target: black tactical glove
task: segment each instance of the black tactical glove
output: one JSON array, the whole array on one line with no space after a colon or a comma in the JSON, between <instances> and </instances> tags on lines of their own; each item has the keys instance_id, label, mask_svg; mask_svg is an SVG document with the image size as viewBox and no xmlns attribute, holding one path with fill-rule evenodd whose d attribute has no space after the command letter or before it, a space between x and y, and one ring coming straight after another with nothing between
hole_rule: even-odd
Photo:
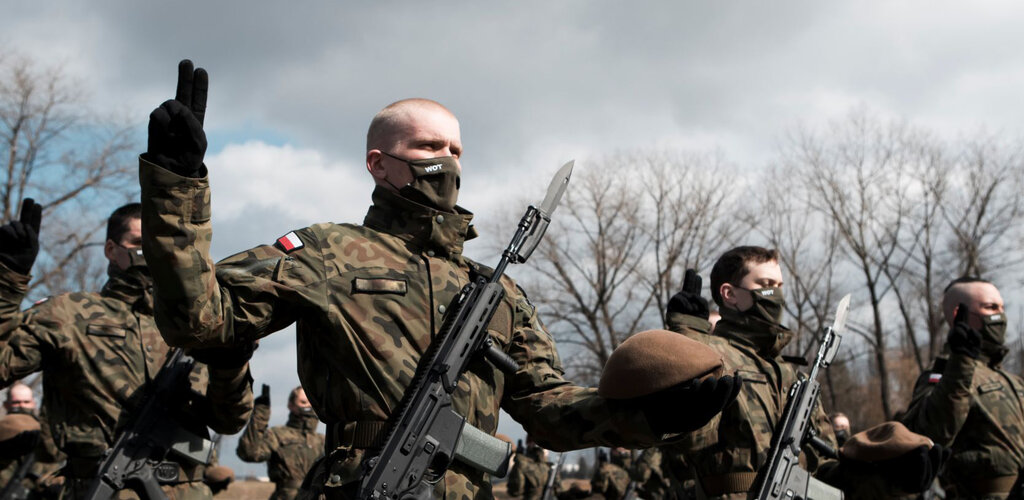
<instances>
[{"instance_id":1,"label":"black tactical glove","mask_svg":"<svg viewBox=\"0 0 1024 500\"><path fill-rule=\"evenodd\" d=\"M667 312L674 312L707 320L709 317L709 306L707 300L701 297L702 279L694 269L687 269L685 273L682 289L670 299L667 308Z\"/></svg>"},{"instance_id":2,"label":"black tactical glove","mask_svg":"<svg viewBox=\"0 0 1024 500\"><path fill-rule=\"evenodd\" d=\"M0 459L7 460L13 460L32 452L37 446L40 440L40 430L33 430L31 431L23 431L10 438L0 442Z\"/></svg>"},{"instance_id":3,"label":"black tactical glove","mask_svg":"<svg viewBox=\"0 0 1024 500\"><path fill-rule=\"evenodd\" d=\"M703 380L689 381L641 398L636 398L652 429L656 432L662 434L687 432L695 430L703 426L735 399L741 387L741 379L727 375L718 378L710 377Z\"/></svg>"},{"instance_id":4,"label":"black tactical glove","mask_svg":"<svg viewBox=\"0 0 1024 500\"><path fill-rule=\"evenodd\" d=\"M958 353L976 359L979 357L981 349L981 333L971 328L968 323L968 310L967 305L960 303L953 324L948 337L948 342L951 352Z\"/></svg>"},{"instance_id":5,"label":"black tactical glove","mask_svg":"<svg viewBox=\"0 0 1024 500\"><path fill-rule=\"evenodd\" d=\"M182 176L197 178L205 175L203 161L207 145L207 141L203 127L208 89L208 73L202 68L193 69L192 61L186 59L179 62L179 72L175 99L166 101L151 113L148 129L148 146L145 159Z\"/></svg>"},{"instance_id":6,"label":"black tactical glove","mask_svg":"<svg viewBox=\"0 0 1024 500\"><path fill-rule=\"evenodd\" d=\"M23 199L19 220L13 221L0 227L0 261L10 269L21 274L29 275L39 250L38 235L40 230L42 206L34 202L32 198Z\"/></svg>"},{"instance_id":7,"label":"black tactical glove","mask_svg":"<svg viewBox=\"0 0 1024 500\"><path fill-rule=\"evenodd\" d=\"M205 364L214 369L238 369L245 365L251 358L258 346L258 342L252 341L233 346L192 349L186 353L197 361Z\"/></svg>"},{"instance_id":8,"label":"black tactical glove","mask_svg":"<svg viewBox=\"0 0 1024 500\"><path fill-rule=\"evenodd\" d=\"M270 406L270 388L268 384L263 384L261 394L254 399L254 405L259 405Z\"/></svg>"}]
</instances>

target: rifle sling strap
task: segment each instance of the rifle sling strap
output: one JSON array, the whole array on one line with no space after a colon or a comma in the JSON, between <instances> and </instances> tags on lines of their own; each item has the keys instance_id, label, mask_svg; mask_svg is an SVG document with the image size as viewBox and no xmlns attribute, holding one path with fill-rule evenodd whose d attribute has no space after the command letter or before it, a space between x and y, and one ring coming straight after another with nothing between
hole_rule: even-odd
<instances>
[{"instance_id":1,"label":"rifle sling strap","mask_svg":"<svg viewBox=\"0 0 1024 500\"><path fill-rule=\"evenodd\" d=\"M205 465L184 465L171 461L166 461L158 463L157 468L164 473L155 475L161 484L173 484L185 482L203 481L205 470ZM72 478L85 479L93 479L98 475L101 458L68 457L64 470L64 474Z\"/></svg>"},{"instance_id":2,"label":"rifle sling strap","mask_svg":"<svg viewBox=\"0 0 1024 500\"><path fill-rule=\"evenodd\" d=\"M756 472L736 472L713 476L699 477L701 486L705 494L709 496L719 496L734 493L747 492L752 489L756 476Z\"/></svg>"},{"instance_id":3,"label":"rifle sling strap","mask_svg":"<svg viewBox=\"0 0 1024 500\"><path fill-rule=\"evenodd\" d=\"M367 449L380 448L387 434L388 426L387 421L357 421L353 422L327 424L327 435L328 451L340 448L347 449Z\"/></svg>"}]
</instances>

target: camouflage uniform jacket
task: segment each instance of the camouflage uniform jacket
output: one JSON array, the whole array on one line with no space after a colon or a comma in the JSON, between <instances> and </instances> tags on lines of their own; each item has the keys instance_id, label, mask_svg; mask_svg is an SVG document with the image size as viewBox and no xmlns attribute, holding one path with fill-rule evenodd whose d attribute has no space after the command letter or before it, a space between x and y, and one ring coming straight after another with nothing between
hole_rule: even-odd
<instances>
[{"instance_id":1,"label":"camouflage uniform jacket","mask_svg":"<svg viewBox=\"0 0 1024 500\"><path fill-rule=\"evenodd\" d=\"M600 464L591 480L591 490L592 494L599 494L608 499L621 499L625 494L631 481L628 471L620 465L609 462L605 462Z\"/></svg>"},{"instance_id":2,"label":"camouflage uniform jacket","mask_svg":"<svg viewBox=\"0 0 1024 500\"><path fill-rule=\"evenodd\" d=\"M688 435L677 443L661 448L666 455L683 454L687 464L694 468L698 483L709 497L728 497L727 492L744 499L757 471L766 463L774 430L784 410L789 390L798 377L797 370L780 356L772 356L766 346L754 339L771 337L766 335L767 325L755 322L728 309L722 309L723 317L717 325L713 336L687 331L680 332L709 346L722 355L726 374L735 372L743 381L742 388L736 400L704 427ZM836 443L831 427L819 403L815 411L814 426L819 436L835 447ZM807 470L814 473L822 463L822 458L810 446L805 446L803 457L807 457Z\"/></svg>"},{"instance_id":3,"label":"camouflage uniform jacket","mask_svg":"<svg viewBox=\"0 0 1024 500\"><path fill-rule=\"evenodd\" d=\"M332 428L357 429L385 422L402 398L420 358L439 329L448 303L471 278L489 271L462 256L463 240L475 236L469 212L442 213L414 203L378 187L363 225L323 223L289 233L273 245L260 246L214 264L210 259L210 194L206 178L184 178L141 159L144 249L157 285L156 317L166 341L175 346L210 346L263 337L296 322L299 378L318 416L328 424L328 447L341 447L348 456L332 473L346 483L356 480L366 447L345 438L334 442ZM454 394L454 409L483 431L494 434L500 409L504 409L547 449L564 450L607 444L647 447L659 441L640 411L599 397L594 389L575 386L563 378L563 369L552 338L540 323L533 305L509 277L501 280L507 294L488 328L497 346L522 366L515 374L505 374L484 360L473 362ZM483 473L455 464L435 493L447 486L450 498L490 497L490 485Z\"/></svg>"},{"instance_id":4,"label":"camouflage uniform jacket","mask_svg":"<svg viewBox=\"0 0 1024 500\"><path fill-rule=\"evenodd\" d=\"M909 429L927 436L941 445L952 447L953 454L946 466L943 479L944 484L955 486L959 494L966 496L982 496L986 493L978 490L977 481L1017 475L1024 465L1024 380L1006 371L983 355L979 360L955 353L946 358L938 358L931 370L923 372L915 386L912 401L902 420Z\"/></svg>"},{"instance_id":5,"label":"camouflage uniform jacket","mask_svg":"<svg viewBox=\"0 0 1024 500\"><path fill-rule=\"evenodd\" d=\"M29 468L23 481L29 489L41 494L46 490L55 474L59 472L61 463L64 459L63 455L56 447L49 429L44 411L37 415L27 412L40 422L40 430L39 441L33 452L34 456L34 462ZM7 462L0 460L0 490L2 490L28 457L27 456Z\"/></svg>"},{"instance_id":6,"label":"camouflage uniform jacket","mask_svg":"<svg viewBox=\"0 0 1024 500\"><path fill-rule=\"evenodd\" d=\"M662 462L663 452L658 448L651 448L643 450L629 471L632 480L638 484L638 489L642 498L653 500L659 500L667 497L669 486L669 481L664 475L662 469Z\"/></svg>"},{"instance_id":7,"label":"camouflage uniform jacket","mask_svg":"<svg viewBox=\"0 0 1024 500\"><path fill-rule=\"evenodd\" d=\"M34 372L43 371L43 403L57 447L72 459L99 459L105 450L112 445L131 410L139 403L146 383L160 370L169 350L157 331L151 312L152 300L144 279L136 274L123 273L111 277L100 293L83 292L58 295L38 303L31 308L0 319L0 386L6 386ZM239 370L208 370L198 363L192 375L192 389L208 398L193 398L185 405L216 431L222 433L237 433L248 419L253 399L246 367ZM0 296L4 312L18 311L9 304L19 304L25 293L24 287L12 287L11 283L27 283L27 278L2 267L0 271L0 290L20 292Z\"/></svg>"},{"instance_id":8,"label":"camouflage uniform jacket","mask_svg":"<svg viewBox=\"0 0 1024 500\"><path fill-rule=\"evenodd\" d=\"M521 496L525 500L538 500L542 498L546 484L555 464L543 460L534 454L529 453L525 454L516 454L513 465L508 475L507 492L509 496ZM561 485L555 482L551 498L555 498L562 492Z\"/></svg>"},{"instance_id":9,"label":"camouflage uniform jacket","mask_svg":"<svg viewBox=\"0 0 1024 500\"><path fill-rule=\"evenodd\" d=\"M236 452L240 459L249 462L268 462L267 468L269 479L277 485L273 499L294 498L302 481L314 462L324 454L325 444L325 436L316 432L316 427L319 422L315 414L311 413L305 415L289 414L286 425L268 428L271 407L258 403L254 408L252 419L240 438Z\"/></svg>"}]
</instances>

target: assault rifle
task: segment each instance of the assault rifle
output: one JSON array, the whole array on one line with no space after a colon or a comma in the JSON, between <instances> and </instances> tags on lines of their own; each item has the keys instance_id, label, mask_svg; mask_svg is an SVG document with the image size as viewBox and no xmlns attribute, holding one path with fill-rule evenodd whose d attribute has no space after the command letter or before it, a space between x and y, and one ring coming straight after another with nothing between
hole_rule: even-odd
<instances>
[{"instance_id":1,"label":"assault rifle","mask_svg":"<svg viewBox=\"0 0 1024 500\"><path fill-rule=\"evenodd\" d=\"M149 500L168 500L159 485L178 481L180 467L177 461L168 460L171 456L185 463L208 464L213 450L213 446L203 425L204 435L200 435L185 427L174 418L181 400L178 396L188 384L195 361L180 349L175 349L148 388L145 400L132 420L118 438L114 446L107 451L98 471L98 475L84 498L88 500L107 500L123 489L132 489Z\"/></svg>"},{"instance_id":2,"label":"assault rifle","mask_svg":"<svg viewBox=\"0 0 1024 500\"><path fill-rule=\"evenodd\" d=\"M815 478L798 463L803 444L809 444L824 455L833 458L837 457L836 451L826 442L817 437L811 423L820 393L820 385L816 379L819 369L828 367L837 353L849 308L850 295L846 295L839 302L833 325L824 329L824 337L818 351L817 357L808 378L796 381L789 390L786 407L775 429L767 463L761 468L754 483L758 488L755 498L759 500L792 499L821 500L843 499L843 492Z\"/></svg>"},{"instance_id":3,"label":"assault rifle","mask_svg":"<svg viewBox=\"0 0 1024 500\"><path fill-rule=\"evenodd\" d=\"M542 493L541 500L553 500L555 497L555 485L558 480L558 477L563 466L567 456L567 452L560 453L558 461L550 468L548 476Z\"/></svg>"},{"instance_id":4,"label":"assault rifle","mask_svg":"<svg viewBox=\"0 0 1024 500\"><path fill-rule=\"evenodd\" d=\"M35 447L33 447L33 451L24 457L22 462L17 469L4 488L0 492L0 500L28 500L32 495L32 491L24 485L24 480L29 477L29 472L36 460Z\"/></svg>"},{"instance_id":5,"label":"assault rifle","mask_svg":"<svg viewBox=\"0 0 1024 500\"><path fill-rule=\"evenodd\" d=\"M499 282L508 263L524 263L539 243L550 222L550 217L566 188L574 164L571 160L557 172L539 209L530 205L519 223L515 234L489 279L480 277L463 288L453 299L447 309L439 332L418 364L416 373L405 392L402 402L391 416L388 434L379 454L364 461L357 499L430 499L433 485L440 481L454 460L496 476L503 477L507 474L511 445L466 423L466 419L452 408L452 394L469 364L480 354L505 373L513 373L520 368L509 356L494 346L486 329L504 296L504 289Z\"/></svg>"}]
</instances>

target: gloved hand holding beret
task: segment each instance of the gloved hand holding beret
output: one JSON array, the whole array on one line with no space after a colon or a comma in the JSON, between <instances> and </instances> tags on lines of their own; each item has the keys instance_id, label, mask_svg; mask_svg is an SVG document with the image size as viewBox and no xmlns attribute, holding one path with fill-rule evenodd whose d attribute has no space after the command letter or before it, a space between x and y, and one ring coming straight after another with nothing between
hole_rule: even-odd
<instances>
[{"instance_id":1,"label":"gloved hand holding beret","mask_svg":"<svg viewBox=\"0 0 1024 500\"><path fill-rule=\"evenodd\" d=\"M951 454L951 450L933 442L926 437L912 432L898 422L887 422L852 436L840 450L840 459L842 467L862 475L880 475L887 483L895 486L905 493L918 493L927 490L940 472L943 465Z\"/></svg>"},{"instance_id":2,"label":"gloved hand holding beret","mask_svg":"<svg viewBox=\"0 0 1024 500\"><path fill-rule=\"evenodd\" d=\"M722 357L711 348L677 333L664 330L652 330L635 334L620 345L609 358L601 377L598 394L608 399L626 400L641 410L654 431L661 434L688 432L703 426L736 398L741 385L741 380L724 374Z\"/></svg>"}]
</instances>

